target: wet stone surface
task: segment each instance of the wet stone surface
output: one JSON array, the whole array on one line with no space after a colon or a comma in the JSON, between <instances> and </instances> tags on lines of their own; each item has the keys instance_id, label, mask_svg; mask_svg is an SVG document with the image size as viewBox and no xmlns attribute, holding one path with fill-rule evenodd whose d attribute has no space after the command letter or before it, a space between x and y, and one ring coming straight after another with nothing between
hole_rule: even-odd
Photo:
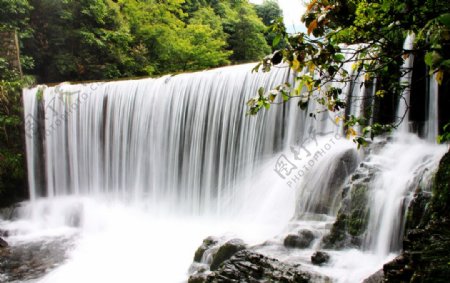
<instances>
[{"instance_id":1,"label":"wet stone surface","mask_svg":"<svg viewBox=\"0 0 450 283\"><path fill-rule=\"evenodd\" d=\"M0 282L20 282L40 278L64 262L67 257L67 251L73 246L73 239L69 238L53 238L37 241L10 244L8 247L0 248Z\"/></svg>"}]
</instances>

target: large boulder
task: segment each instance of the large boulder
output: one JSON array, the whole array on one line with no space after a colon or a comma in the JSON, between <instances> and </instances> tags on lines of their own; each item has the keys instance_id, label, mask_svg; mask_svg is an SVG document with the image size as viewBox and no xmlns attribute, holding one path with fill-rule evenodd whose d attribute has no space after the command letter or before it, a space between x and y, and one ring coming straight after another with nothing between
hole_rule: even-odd
<instances>
[{"instance_id":1,"label":"large boulder","mask_svg":"<svg viewBox=\"0 0 450 283\"><path fill-rule=\"evenodd\" d=\"M328 262L330 258L330 256L328 253L320 251L316 251L311 257L311 262L316 265L321 265Z\"/></svg>"},{"instance_id":2,"label":"large boulder","mask_svg":"<svg viewBox=\"0 0 450 283\"><path fill-rule=\"evenodd\" d=\"M293 282L297 283L318 282L329 282L329 278L299 269L299 265L293 265L281 262L275 259L267 257L258 253L247 250L244 250L237 253L232 257L226 261L215 271L208 275L204 282L210 283L253 282Z\"/></svg>"},{"instance_id":3,"label":"large boulder","mask_svg":"<svg viewBox=\"0 0 450 283\"><path fill-rule=\"evenodd\" d=\"M322 246L327 249L341 249L350 247L355 248L359 248L365 235L366 230L368 225L369 215L368 197L370 185L372 180L379 170L370 163L363 162L351 177L346 187L343 188L341 206L337 215L336 220L331 229L329 234L325 235L322 240Z\"/></svg>"},{"instance_id":4,"label":"large boulder","mask_svg":"<svg viewBox=\"0 0 450 283\"><path fill-rule=\"evenodd\" d=\"M303 188L299 190L300 194L297 196L296 205L296 217L300 219L305 217L305 215L317 214L321 215L324 214L326 215L334 212L335 207L333 204L339 202L341 195L341 191L344 184L348 177L357 167L359 158L356 149L350 149L332 158L336 161L326 163L326 166L322 168L318 174L322 177L318 178L310 178L315 180L304 183Z\"/></svg>"},{"instance_id":5,"label":"large boulder","mask_svg":"<svg viewBox=\"0 0 450 283\"><path fill-rule=\"evenodd\" d=\"M245 249L246 247L245 243L242 240L238 239L234 239L227 241L224 245L220 246L213 258L210 268L211 271L217 270L220 265L221 264L225 261L232 257L234 254L240 251Z\"/></svg>"},{"instance_id":6,"label":"large boulder","mask_svg":"<svg viewBox=\"0 0 450 283\"><path fill-rule=\"evenodd\" d=\"M309 230L304 229L306 230L301 230L296 234L289 234L284 240L284 246L290 248L298 248L302 249L310 247L315 238L314 233Z\"/></svg>"}]
</instances>

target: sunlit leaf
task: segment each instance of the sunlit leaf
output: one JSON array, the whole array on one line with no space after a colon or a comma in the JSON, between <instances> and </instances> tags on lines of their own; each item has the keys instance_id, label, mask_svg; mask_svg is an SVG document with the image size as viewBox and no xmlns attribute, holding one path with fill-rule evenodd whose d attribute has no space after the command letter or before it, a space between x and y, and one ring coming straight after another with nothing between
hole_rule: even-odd
<instances>
[{"instance_id":1,"label":"sunlit leaf","mask_svg":"<svg viewBox=\"0 0 450 283\"><path fill-rule=\"evenodd\" d=\"M438 70L436 73L435 78L439 86L440 85L441 85L443 80L444 74L445 73L441 70Z\"/></svg>"}]
</instances>

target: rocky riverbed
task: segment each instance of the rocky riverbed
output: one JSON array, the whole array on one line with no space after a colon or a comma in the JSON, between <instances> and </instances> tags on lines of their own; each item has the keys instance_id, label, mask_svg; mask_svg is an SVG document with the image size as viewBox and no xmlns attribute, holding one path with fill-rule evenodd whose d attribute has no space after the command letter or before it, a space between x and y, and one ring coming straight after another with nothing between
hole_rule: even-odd
<instances>
[{"instance_id":1,"label":"rocky riverbed","mask_svg":"<svg viewBox=\"0 0 450 283\"><path fill-rule=\"evenodd\" d=\"M37 241L26 242L11 240L9 245L0 247L0 282L19 282L28 281L39 278L43 276L61 264L66 260L68 251L71 247L73 242L72 238L52 238L36 240ZM8 242L8 236L3 241Z\"/></svg>"}]
</instances>

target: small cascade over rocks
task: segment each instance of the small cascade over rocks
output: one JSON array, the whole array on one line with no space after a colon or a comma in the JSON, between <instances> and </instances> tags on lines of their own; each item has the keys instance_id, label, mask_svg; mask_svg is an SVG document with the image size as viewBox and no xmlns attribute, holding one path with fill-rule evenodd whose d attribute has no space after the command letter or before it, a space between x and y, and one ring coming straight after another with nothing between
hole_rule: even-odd
<instances>
[{"instance_id":1,"label":"small cascade over rocks","mask_svg":"<svg viewBox=\"0 0 450 283\"><path fill-rule=\"evenodd\" d=\"M429 192L432 175L446 148L420 139L407 131L377 139L365 150L357 150L355 144L344 137L342 125L325 111L314 119L298 109L295 101L272 107L254 117L245 116L245 102L261 88L270 89L293 78L288 67L280 66L267 73L251 73L252 64L153 79L83 84L63 84L53 87L40 86L24 91L27 156L31 200L22 205L15 219L1 218L0 229L11 231L6 239L13 249L25 242L35 244L45 239L50 242L62 239L71 243L71 248L61 252L59 267L36 279L38 283L119 282L187 282L214 282L239 282L240 278L250 278L256 282L272 281L303 282L360 282L378 270L400 250L407 206L419 186L422 192ZM372 106L373 87L362 88L349 86L346 94L350 113L361 113ZM307 110L312 113L319 106L311 102Z\"/></svg>"}]
</instances>

